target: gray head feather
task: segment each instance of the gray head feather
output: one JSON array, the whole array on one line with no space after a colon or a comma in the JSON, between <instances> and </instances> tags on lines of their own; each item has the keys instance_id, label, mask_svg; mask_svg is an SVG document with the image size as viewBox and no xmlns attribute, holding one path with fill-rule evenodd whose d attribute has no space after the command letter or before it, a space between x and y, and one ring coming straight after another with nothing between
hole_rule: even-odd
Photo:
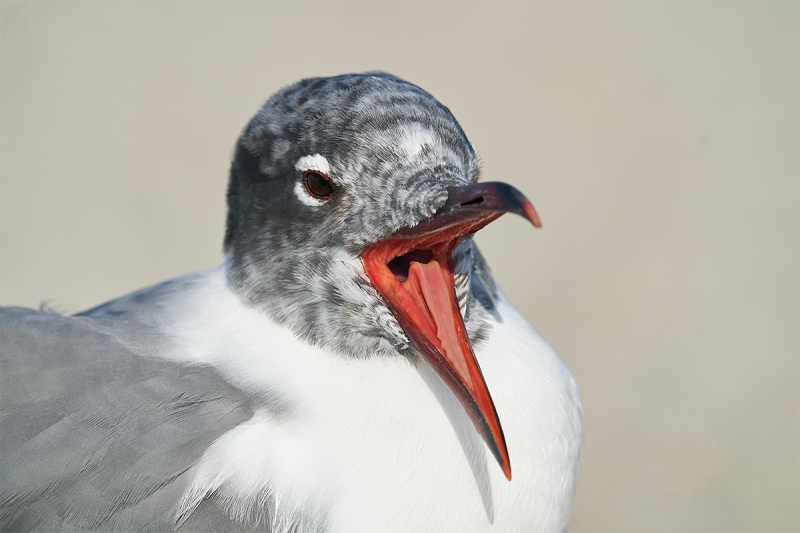
<instances>
[{"instance_id":1,"label":"gray head feather","mask_svg":"<svg viewBox=\"0 0 800 533\"><path fill-rule=\"evenodd\" d=\"M447 187L477 181L479 161L468 139L448 109L420 88L384 72L302 80L272 96L246 127L239 140L232 165L228 197L228 219L225 239L229 284L248 304L258 307L308 341L358 356L407 348L407 339L387 307L365 276L359 257L367 246L430 217L447 201ZM336 190L327 201L315 200L300 184L306 167L325 172ZM458 257L454 257L454 270L458 270Z\"/></svg>"}]
</instances>

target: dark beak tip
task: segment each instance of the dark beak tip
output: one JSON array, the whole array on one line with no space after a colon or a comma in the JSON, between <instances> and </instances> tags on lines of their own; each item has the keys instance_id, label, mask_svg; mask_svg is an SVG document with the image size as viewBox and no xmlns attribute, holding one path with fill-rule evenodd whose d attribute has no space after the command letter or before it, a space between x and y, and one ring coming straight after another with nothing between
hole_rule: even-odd
<instances>
[{"instance_id":1,"label":"dark beak tip","mask_svg":"<svg viewBox=\"0 0 800 533\"><path fill-rule=\"evenodd\" d=\"M542 228L541 219L531 201L520 191L512 185L501 182L485 182L468 185L448 188L449 196L446 206L451 210L456 209L471 208L489 211L512 212L529 220L535 228Z\"/></svg>"}]
</instances>

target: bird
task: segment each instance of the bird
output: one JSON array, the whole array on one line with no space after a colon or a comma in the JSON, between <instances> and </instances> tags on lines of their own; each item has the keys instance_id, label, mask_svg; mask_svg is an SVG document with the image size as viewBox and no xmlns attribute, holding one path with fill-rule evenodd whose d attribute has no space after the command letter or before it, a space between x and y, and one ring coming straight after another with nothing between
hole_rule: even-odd
<instances>
[{"instance_id":1,"label":"bird","mask_svg":"<svg viewBox=\"0 0 800 533\"><path fill-rule=\"evenodd\" d=\"M542 224L531 202L511 184L480 181L479 156L450 110L423 89L390 73L374 72L304 79L273 94L244 128L233 152L228 184L222 266L177 277L70 316L45 308L3 307L0 323L0 526L3 531L218 531L315 532L566 531L573 503L582 438L580 396L569 368L504 296L472 236L505 212L519 215L537 227Z\"/></svg>"}]
</instances>

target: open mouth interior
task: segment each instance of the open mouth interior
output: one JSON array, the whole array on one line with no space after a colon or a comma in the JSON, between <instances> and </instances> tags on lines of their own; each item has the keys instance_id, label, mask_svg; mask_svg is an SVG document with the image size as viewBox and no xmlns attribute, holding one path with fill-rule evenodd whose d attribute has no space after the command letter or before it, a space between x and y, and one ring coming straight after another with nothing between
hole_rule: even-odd
<instances>
[{"instance_id":1,"label":"open mouth interior","mask_svg":"<svg viewBox=\"0 0 800 533\"><path fill-rule=\"evenodd\" d=\"M374 244L364 255L367 261L375 265L385 265L397 281L401 283L407 281L412 263L419 263L423 265L435 261L449 270L450 262L450 254L463 236L474 231L485 223L484 218L477 221L473 220L464 223L447 226L439 230L408 238L393 238Z\"/></svg>"},{"instance_id":2,"label":"open mouth interior","mask_svg":"<svg viewBox=\"0 0 800 533\"><path fill-rule=\"evenodd\" d=\"M463 233L449 228L444 231L431 233L415 238L396 238L377 243L364 252L362 258L367 274L403 325L420 329L427 340L442 350L437 313L443 310L433 308L447 306L455 300L453 279L450 264L451 253ZM455 310L446 312L447 317L459 312ZM460 315L454 320L461 321Z\"/></svg>"},{"instance_id":3,"label":"open mouth interior","mask_svg":"<svg viewBox=\"0 0 800 533\"><path fill-rule=\"evenodd\" d=\"M389 269L399 282L404 282L407 280L410 266L412 262L426 264L435 259L432 251L428 249L414 249L391 260L387 265Z\"/></svg>"}]
</instances>

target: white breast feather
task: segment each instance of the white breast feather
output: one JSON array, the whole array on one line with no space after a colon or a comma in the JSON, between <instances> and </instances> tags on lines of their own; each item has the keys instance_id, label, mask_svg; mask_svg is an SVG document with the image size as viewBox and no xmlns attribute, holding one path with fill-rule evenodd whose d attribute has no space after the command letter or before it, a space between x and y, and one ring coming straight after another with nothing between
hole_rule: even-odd
<instances>
[{"instance_id":1,"label":"white breast feather","mask_svg":"<svg viewBox=\"0 0 800 533\"><path fill-rule=\"evenodd\" d=\"M172 357L216 366L234 385L250 391L277 391L291 406L291 414L280 416L264 410L217 440L197 465L194 481L178 513L187 516L203 498L214 492L231 517L252 521L268 518L272 524L284 527L323 521L329 531L486 531L562 531L566 526L574 485L580 441L580 404L575 384L565 365L503 297L497 308L502 318L477 355L505 431L514 477L508 482L456 399L424 363L417 368L403 357L357 360L332 354L299 342L291 333L243 304L226 288L222 269L206 273L207 280L191 295L177 303L191 319L169 331L178 339L187 339ZM257 514L270 494L278 504L269 517Z\"/></svg>"}]
</instances>

